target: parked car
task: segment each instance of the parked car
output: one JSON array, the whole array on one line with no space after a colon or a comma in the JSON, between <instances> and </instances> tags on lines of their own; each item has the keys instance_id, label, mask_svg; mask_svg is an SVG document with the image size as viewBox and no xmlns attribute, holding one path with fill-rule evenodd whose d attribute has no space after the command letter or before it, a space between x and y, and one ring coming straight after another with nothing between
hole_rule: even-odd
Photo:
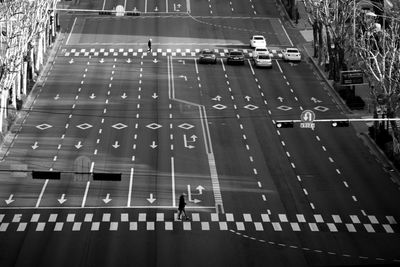
<instances>
[{"instance_id":1,"label":"parked car","mask_svg":"<svg viewBox=\"0 0 400 267\"><path fill-rule=\"evenodd\" d=\"M272 60L269 54L263 54L259 55L254 58L253 57L254 65L257 67L265 67L272 68Z\"/></svg>"},{"instance_id":2,"label":"parked car","mask_svg":"<svg viewBox=\"0 0 400 267\"><path fill-rule=\"evenodd\" d=\"M266 41L264 36L260 35L253 35L250 40L250 45L252 48L259 47L266 47Z\"/></svg>"},{"instance_id":3,"label":"parked car","mask_svg":"<svg viewBox=\"0 0 400 267\"><path fill-rule=\"evenodd\" d=\"M257 57L259 55L269 55L269 51L268 48L264 47L256 47L253 53L253 57Z\"/></svg>"},{"instance_id":4,"label":"parked car","mask_svg":"<svg viewBox=\"0 0 400 267\"><path fill-rule=\"evenodd\" d=\"M217 62L217 57L215 53L212 50L208 49L204 49L200 51L199 56L199 63L211 63L216 64Z\"/></svg>"},{"instance_id":5,"label":"parked car","mask_svg":"<svg viewBox=\"0 0 400 267\"><path fill-rule=\"evenodd\" d=\"M237 63L240 64L244 64L245 59L244 54L242 51L233 50L235 51L230 51L227 55L227 64Z\"/></svg>"},{"instance_id":6,"label":"parked car","mask_svg":"<svg viewBox=\"0 0 400 267\"><path fill-rule=\"evenodd\" d=\"M296 48L288 48L282 51L283 59L286 61L301 61L301 55L300 51Z\"/></svg>"}]
</instances>

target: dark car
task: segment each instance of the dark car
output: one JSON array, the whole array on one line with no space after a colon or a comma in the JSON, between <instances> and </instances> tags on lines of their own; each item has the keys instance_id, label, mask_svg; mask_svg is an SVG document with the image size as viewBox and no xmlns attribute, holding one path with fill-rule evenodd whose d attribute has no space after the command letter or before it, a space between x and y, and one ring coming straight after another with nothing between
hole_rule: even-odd
<instances>
[{"instance_id":1,"label":"dark car","mask_svg":"<svg viewBox=\"0 0 400 267\"><path fill-rule=\"evenodd\" d=\"M244 64L245 59L244 55L242 51L230 51L227 55L227 64L237 63L240 64Z\"/></svg>"},{"instance_id":2,"label":"dark car","mask_svg":"<svg viewBox=\"0 0 400 267\"><path fill-rule=\"evenodd\" d=\"M211 50L209 49L202 49L199 55L199 63L211 63L216 64L217 62L217 57L215 53Z\"/></svg>"}]
</instances>

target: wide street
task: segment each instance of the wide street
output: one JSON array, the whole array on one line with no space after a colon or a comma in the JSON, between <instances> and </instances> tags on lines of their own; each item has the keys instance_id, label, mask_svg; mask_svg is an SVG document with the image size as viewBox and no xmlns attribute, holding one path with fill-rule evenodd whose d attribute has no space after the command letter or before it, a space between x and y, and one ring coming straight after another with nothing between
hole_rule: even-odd
<instances>
[{"instance_id":1,"label":"wide street","mask_svg":"<svg viewBox=\"0 0 400 267\"><path fill-rule=\"evenodd\" d=\"M302 111L313 110L318 118L345 118L344 112L303 52L301 63L290 63L282 60L281 50L292 46L301 48L299 34L281 16L277 3L272 0L134 0L79 0L73 9L110 10L119 5L141 12L140 16L101 15L97 12L61 12L61 32L46 68L0 151L0 266L314 266L400 263L400 194L398 187L365 145L353 127L332 127L330 123L318 123L314 130L298 127L277 129L276 120L298 120ZM254 34L263 34L273 55L273 69L255 68L248 39ZM243 50L246 57L245 65L227 65L226 54L231 49ZM217 64L199 64L199 50L210 47L218 56ZM176 214L179 196L186 193L186 211L192 220L179 221ZM152 37L152 52L147 49L148 39Z\"/></svg>"}]
</instances>

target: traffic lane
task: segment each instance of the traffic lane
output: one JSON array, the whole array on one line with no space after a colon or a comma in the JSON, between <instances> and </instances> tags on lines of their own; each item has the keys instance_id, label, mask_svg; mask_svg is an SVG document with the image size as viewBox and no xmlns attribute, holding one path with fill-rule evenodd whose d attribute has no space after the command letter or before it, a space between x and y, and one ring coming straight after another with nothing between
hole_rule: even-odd
<instances>
[{"instance_id":1,"label":"traffic lane","mask_svg":"<svg viewBox=\"0 0 400 267\"><path fill-rule=\"evenodd\" d=\"M49 180L45 187L43 183L42 191L44 189L39 202L38 207L43 208L61 208L66 206L69 207L82 207L85 197L85 191L87 186L87 182L90 178L89 174L73 174L71 173L67 174L63 173L60 180Z\"/></svg>"},{"instance_id":2,"label":"traffic lane","mask_svg":"<svg viewBox=\"0 0 400 267\"><path fill-rule=\"evenodd\" d=\"M237 111L243 108L241 105L237 105L237 100L238 96L235 94L240 86L248 88L250 86L245 74L249 69L245 66L222 66L226 70L221 77L224 85L218 89L226 91L224 95L226 100L220 101L225 107L220 109L210 106L214 103L212 99L208 100L210 104L206 108L212 110L209 114L212 140L215 145L214 151L223 194L223 198L225 203L225 210L246 210L259 208L265 204L262 195L265 191L262 186L258 176L258 170L253 166L252 159L252 150L255 148L249 146L246 138L242 132L247 130L243 128L242 119ZM244 200L234 202L234 198ZM238 85L238 81L244 82ZM210 91L215 89L211 86ZM248 205L252 203L253 208ZM254 201L258 199L258 204ZM225 160L229 157L229 161Z\"/></svg>"},{"instance_id":3,"label":"traffic lane","mask_svg":"<svg viewBox=\"0 0 400 267\"><path fill-rule=\"evenodd\" d=\"M298 63L290 63L288 64L280 61L280 67L284 76L288 83L288 88L293 89L293 97L297 97L300 103L304 109L311 109L316 113L317 119L330 118L339 118L343 117L341 111L328 91L325 85L314 72L312 68L309 64L304 62Z\"/></svg>"},{"instance_id":4,"label":"traffic lane","mask_svg":"<svg viewBox=\"0 0 400 267\"><path fill-rule=\"evenodd\" d=\"M370 152L352 127L346 128L333 128L329 125L323 125L317 129L320 134L321 140L330 152L346 178L349 186L354 193L361 206L367 213L387 215L398 215L399 211L397 205L399 199L398 186L392 181L388 172L384 171L383 166Z\"/></svg>"},{"instance_id":5,"label":"traffic lane","mask_svg":"<svg viewBox=\"0 0 400 267\"><path fill-rule=\"evenodd\" d=\"M324 150L317 140L311 129L301 129L290 128L282 129L281 132L286 148L290 155L291 160L293 164L293 169L300 178L299 183L305 196L309 199L311 207L318 213L330 213L347 214L361 211L359 204L352 199L352 194L345 185L345 180L339 168L330 156L329 150Z\"/></svg>"},{"instance_id":6,"label":"traffic lane","mask_svg":"<svg viewBox=\"0 0 400 267\"><path fill-rule=\"evenodd\" d=\"M268 112L271 116L273 120L285 120L300 119L301 110L301 105L299 102L299 100L294 97L292 92L287 86L285 79L282 78L280 70L277 61L273 60L273 69L269 69L251 68L254 72L253 78L256 82L260 92L258 94L265 100L267 104L263 103ZM251 78L251 73L247 75ZM256 91L253 95L257 95Z\"/></svg>"},{"instance_id":7,"label":"traffic lane","mask_svg":"<svg viewBox=\"0 0 400 267\"><path fill-rule=\"evenodd\" d=\"M103 20L94 17L85 19L84 25L74 31L79 38L76 42L82 44L93 44L93 46L100 44L120 43L125 44L133 43L142 47L142 49L147 50L147 41L152 37L153 51L168 44L179 44L183 45L186 43L189 45L198 44L213 45L218 44L225 45L244 45L247 49L251 35L250 31L264 34L268 40L271 40L271 44L282 45L287 44L287 37L280 36L279 32L283 28L279 28L280 22L276 19L243 19L239 18L235 19L217 18L195 18L185 16L173 17L152 17L134 16L123 20L113 17Z\"/></svg>"},{"instance_id":8,"label":"traffic lane","mask_svg":"<svg viewBox=\"0 0 400 267\"><path fill-rule=\"evenodd\" d=\"M208 155L211 151L207 134L207 118L203 116L202 108L198 103L202 103L202 86L199 71L203 66L199 66L195 60L183 61L178 59L176 63L174 60L170 60L171 68L170 78L172 85L170 96L172 99L172 119L174 132L172 137L174 142L174 157L176 177L176 188L177 198L182 192L186 192L189 196L193 195L194 197L188 199L191 205L212 206L216 204L213 195L213 189L210 172L210 163L208 161Z\"/></svg>"},{"instance_id":9,"label":"traffic lane","mask_svg":"<svg viewBox=\"0 0 400 267\"><path fill-rule=\"evenodd\" d=\"M103 4L102 9L107 10L115 10L118 5L122 5L120 6L125 7L125 0L102 0Z\"/></svg>"},{"instance_id":10,"label":"traffic lane","mask_svg":"<svg viewBox=\"0 0 400 267\"><path fill-rule=\"evenodd\" d=\"M39 195L43 186L44 182L43 180L33 180L30 173L19 174L14 172L13 174L2 173L1 178L1 182L0 199L3 201L0 201L0 207L34 207L37 203Z\"/></svg>"},{"instance_id":11,"label":"traffic lane","mask_svg":"<svg viewBox=\"0 0 400 267\"><path fill-rule=\"evenodd\" d=\"M265 1L261 0L249 0L249 1L253 6L254 4L254 10L256 11L257 15L270 16L280 17L279 10L280 4L276 2Z\"/></svg>"},{"instance_id":12,"label":"traffic lane","mask_svg":"<svg viewBox=\"0 0 400 267\"><path fill-rule=\"evenodd\" d=\"M249 157L250 162L257 160L261 162L269 162L272 164L265 166L269 169L265 170L263 163L257 168L253 172L257 178L263 178L262 187L269 188L265 194L268 204L274 204L270 207L278 210L282 210L282 206L289 210L294 212L300 210L308 212L309 208L306 204L306 198L302 195L297 182L293 183L296 180L289 161L284 151L281 146L281 141L275 127L271 122L271 118L263 91L265 88L261 87L257 76L251 76L252 71L251 66L244 68L227 68L227 76L230 77L230 86L232 87L235 104L239 107L238 112L244 126L244 142L248 144L250 153L257 153ZM289 181L282 182L284 178ZM260 169L266 173L260 172ZM296 201L292 201L294 197ZM292 203L300 203L295 205ZM295 194L296 190L299 193ZM291 187L287 186L291 184ZM280 166L280 168L275 167Z\"/></svg>"},{"instance_id":13,"label":"traffic lane","mask_svg":"<svg viewBox=\"0 0 400 267\"><path fill-rule=\"evenodd\" d=\"M233 13L233 15L240 16L240 15L244 16L248 15L246 16L256 15L255 9L254 8L254 4L250 1L242 2L244 1L230 1L230 6Z\"/></svg>"},{"instance_id":14,"label":"traffic lane","mask_svg":"<svg viewBox=\"0 0 400 267\"><path fill-rule=\"evenodd\" d=\"M144 2L146 3L144 12L167 12L167 6L166 8L167 1L165 0L148 0Z\"/></svg>"},{"instance_id":15,"label":"traffic lane","mask_svg":"<svg viewBox=\"0 0 400 267\"><path fill-rule=\"evenodd\" d=\"M44 266L72 266L92 264L99 266L109 266L133 264L137 266L157 266L160 261L163 266L173 266L187 264L194 266L214 265L245 266L256 266L268 263L281 266L288 265L307 266L302 252L298 250L283 250L278 247L271 247L262 242L258 242L227 231L212 231L208 233L197 230L193 230L189 232L180 229L169 232L158 228L153 231L138 231L132 232L128 231L128 224L121 226L121 230L114 232L102 228L97 232L90 232L90 224L82 226L84 232L71 232L67 231L55 232L46 229L42 232L36 232L30 228L27 233L15 233L9 237L2 234L1 244L8 252L2 260L2 266L30 266L35 263ZM209 243L211 236L214 242Z\"/></svg>"}]
</instances>

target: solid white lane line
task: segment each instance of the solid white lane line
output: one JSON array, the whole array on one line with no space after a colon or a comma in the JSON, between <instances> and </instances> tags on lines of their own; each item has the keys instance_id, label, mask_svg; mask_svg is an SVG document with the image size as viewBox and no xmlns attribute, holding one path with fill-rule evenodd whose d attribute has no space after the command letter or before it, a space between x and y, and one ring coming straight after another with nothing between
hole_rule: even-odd
<instances>
[{"instance_id":1,"label":"solid white lane line","mask_svg":"<svg viewBox=\"0 0 400 267\"><path fill-rule=\"evenodd\" d=\"M293 45L293 44L287 32L286 31L286 30L283 25L281 20L279 18L279 21L283 30L289 41L291 45L292 47Z\"/></svg>"},{"instance_id":2,"label":"solid white lane line","mask_svg":"<svg viewBox=\"0 0 400 267\"><path fill-rule=\"evenodd\" d=\"M39 196L35 207L37 207L35 208L39 207L41 200L43 196L45 190L47 186L49 180L47 179L46 179L41 191Z\"/></svg>"},{"instance_id":3,"label":"solid white lane line","mask_svg":"<svg viewBox=\"0 0 400 267\"><path fill-rule=\"evenodd\" d=\"M131 168L130 177L129 187L128 196L127 207L130 207L131 205L132 190L133 184L133 179L134 169L133 167Z\"/></svg>"},{"instance_id":4,"label":"solid white lane line","mask_svg":"<svg viewBox=\"0 0 400 267\"><path fill-rule=\"evenodd\" d=\"M78 17L75 17L72 27L66 42L66 45L68 45L69 40L73 31L77 18Z\"/></svg>"},{"instance_id":5,"label":"solid white lane line","mask_svg":"<svg viewBox=\"0 0 400 267\"><path fill-rule=\"evenodd\" d=\"M174 161L174 157L171 157L171 180L172 186L171 184L172 190L172 206L175 207L176 207L175 190L175 174Z\"/></svg>"},{"instance_id":6,"label":"solid white lane line","mask_svg":"<svg viewBox=\"0 0 400 267\"><path fill-rule=\"evenodd\" d=\"M84 194L81 206L82 208L85 207L87 196L90 184L90 181L87 181L87 183ZM93 162L92 163L93 165Z\"/></svg>"}]
</instances>

